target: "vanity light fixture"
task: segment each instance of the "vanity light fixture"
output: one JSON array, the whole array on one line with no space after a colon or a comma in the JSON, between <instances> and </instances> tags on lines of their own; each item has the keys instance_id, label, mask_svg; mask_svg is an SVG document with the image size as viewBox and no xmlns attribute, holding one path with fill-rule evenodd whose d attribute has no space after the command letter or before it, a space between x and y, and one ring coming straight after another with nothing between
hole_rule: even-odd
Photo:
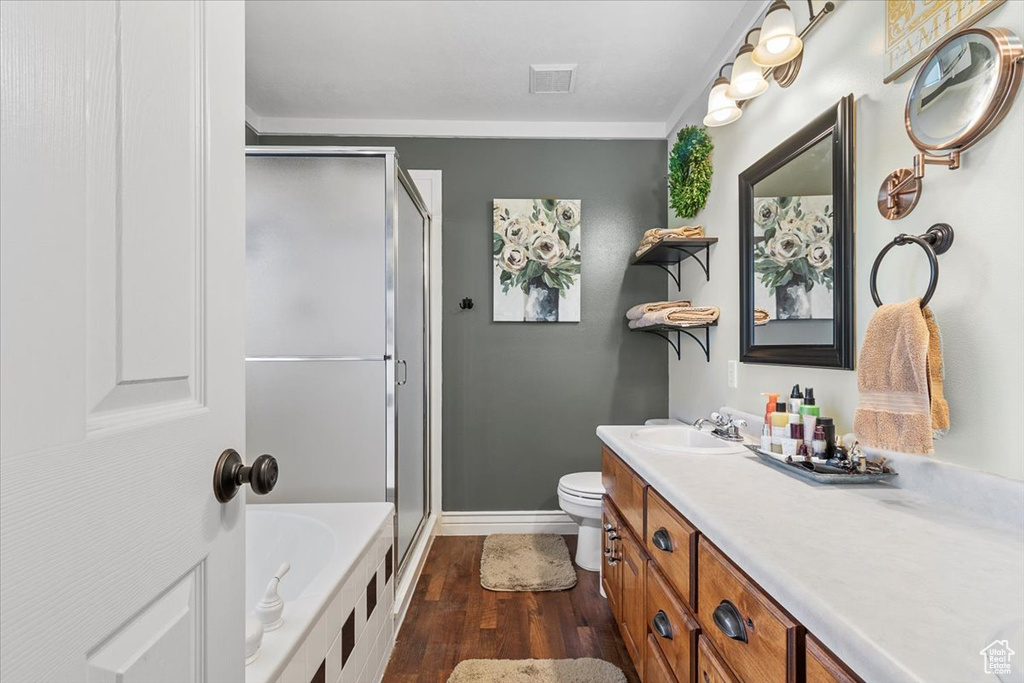
<instances>
[{"instance_id":1,"label":"vanity light fixture","mask_svg":"<svg viewBox=\"0 0 1024 683\"><path fill-rule=\"evenodd\" d=\"M759 29L754 28L747 35L747 40L738 52L733 67L730 82L726 92L729 97L735 100L748 100L760 95L767 91L768 83L761 67L754 63L751 56L754 50L753 46L749 41L750 33Z\"/></svg>"},{"instance_id":2,"label":"vanity light fixture","mask_svg":"<svg viewBox=\"0 0 1024 683\"><path fill-rule=\"evenodd\" d=\"M796 32L793 14L786 0L774 0L767 14L761 27L758 43L751 55L753 62L761 67L772 68L788 63L801 54L803 44L801 39Z\"/></svg>"},{"instance_id":3,"label":"vanity light fixture","mask_svg":"<svg viewBox=\"0 0 1024 683\"><path fill-rule=\"evenodd\" d=\"M704 126L713 127L726 125L735 121L742 115L742 111L738 106L736 100L728 96L727 92L730 82L722 74L725 68L733 65L733 63L727 63L720 69L719 76L714 83L709 95L707 115L703 119Z\"/></svg>"},{"instance_id":4,"label":"vanity light fixture","mask_svg":"<svg viewBox=\"0 0 1024 683\"><path fill-rule=\"evenodd\" d=\"M802 65L803 47L806 37L824 17L835 10L835 3L830 0L821 5L820 10L815 14L813 0L807 0L809 19L807 25L797 34L793 14L786 0L774 0L761 26L749 30L732 66L731 80L727 81L720 74L727 64L722 67L709 95L708 113L703 122L707 126L723 126L738 120L745 102L767 91L769 85L766 78L769 74L780 87L787 88L795 81ZM756 31L760 32L756 48L749 38Z\"/></svg>"}]
</instances>

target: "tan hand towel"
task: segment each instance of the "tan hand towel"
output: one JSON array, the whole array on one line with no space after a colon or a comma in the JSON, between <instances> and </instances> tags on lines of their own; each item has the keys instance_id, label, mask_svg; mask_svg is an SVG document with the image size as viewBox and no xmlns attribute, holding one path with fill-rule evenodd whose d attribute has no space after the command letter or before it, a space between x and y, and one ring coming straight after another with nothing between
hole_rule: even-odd
<instances>
[{"instance_id":1,"label":"tan hand towel","mask_svg":"<svg viewBox=\"0 0 1024 683\"><path fill-rule=\"evenodd\" d=\"M930 407L933 437L940 437L945 435L950 425L949 406L944 396L943 381L944 373L940 333L932 311L926 306L923 312L929 335L928 370L930 397Z\"/></svg>"},{"instance_id":2,"label":"tan hand towel","mask_svg":"<svg viewBox=\"0 0 1024 683\"><path fill-rule=\"evenodd\" d=\"M685 327L706 325L715 322L719 316L719 311L718 307L705 306L695 307L689 307L657 310L646 313L639 319L631 320L629 326L634 329L658 325L668 325L678 327Z\"/></svg>"},{"instance_id":3,"label":"tan hand towel","mask_svg":"<svg viewBox=\"0 0 1024 683\"><path fill-rule=\"evenodd\" d=\"M754 324L758 326L766 324L771 321L770 313L766 309L760 308L754 308Z\"/></svg>"},{"instance_id":4,"label":"tan hand towel","mask_svg":"<svg viewBox=\"0 0 1024 683\"><path fill-rule=\"evenodd\" d=\"M683 226L675 228L656 228L645 231L641 242L654 242L669 236L691 238L704 237L704 227L699 226Z\"/></svg>"},{"instance_id":5,"label":"tan hand towel","mask_svg":"<svg viewBox=\"0 0 1024 683\"><path fill-rule=\"evenodd\" d=\"M657 228L646 231L643 236L639 247L636 253L637 257L662 241L675 241L687 239L701 238L705 236L705 232L703 226L683 226L683 227L667 229L663 228Z\"/></svg>"},{"instance_id":6,"label":"tan hand towel","mask_svg":"<svg viewBox=\"0 0 1024 683\"><path fill-rule=\"evenodd\" d=\"M638 305L631 308L626 312L627 319L634 320L639 319L648 312L676 308L688 307L692 303L688 300L680 300L676 301L667 301L647 303Z\"/></svg>"},{"instance_id":7,"label":"tan hand towel","mask_svg":"<svg viewBox=\"0 0 1024 683\"><path fill-rule=\"evenodd\" d=\"M720 312L719 308L711 306L692 306L684 309L673 309L654 314L655 315L664 315L667 324L680 325L684 326L689 325L703 325L713 323L719 318Z\"/></svg>"},{"instance_id":8,"label":"tan hand towel","mask_svg":"<svg viewBox=\"0 0 1024 683\"><path fill-rule=\"evenodd\" d=\"M921 308L920 299L916 298L899 304L887 304L878 308L870 321L860 353L857 372L860 403L854 416L854 431L858 440L865 446L906 453L931 453L933 449L933 429L948 429L948 407L942 395L941 368L941 350L938 340L938 331L930 310ZM939 378L929 388L929 378L933 373Z\"/></svg>"}]
</instances>

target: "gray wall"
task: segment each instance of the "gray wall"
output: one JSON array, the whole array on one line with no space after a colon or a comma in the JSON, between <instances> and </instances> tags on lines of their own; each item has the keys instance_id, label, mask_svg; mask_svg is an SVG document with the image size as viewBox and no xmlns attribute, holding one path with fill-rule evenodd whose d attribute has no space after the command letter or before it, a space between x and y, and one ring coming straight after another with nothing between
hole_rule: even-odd
<instances>
[{"instance_id":1,"label":"gray wall","mask_svg":"<svg viewBox=\"0 0 1024 683\"><path fill-rule=\"evenodd\" d=\"M628 268L628 259L644 229L666 225L665 187L666 149L664 141L612 141L292 137L260 136L260 144L323 144L395 146L406 169L440 169L443 173L443 510L516 510L557 509L557 478L568 472L600 469L600 444L594 429L601 424L633 424L667 414L667 344L652 336L628 331L623 315L629 305L663 298L666 276L659 268ZM582 319L581 323L536 324L492 323L492 199L554 197L582 199ZM467 295L477 303L471 311L461 311L457 303Z\"/></svg>"}]
</instances>

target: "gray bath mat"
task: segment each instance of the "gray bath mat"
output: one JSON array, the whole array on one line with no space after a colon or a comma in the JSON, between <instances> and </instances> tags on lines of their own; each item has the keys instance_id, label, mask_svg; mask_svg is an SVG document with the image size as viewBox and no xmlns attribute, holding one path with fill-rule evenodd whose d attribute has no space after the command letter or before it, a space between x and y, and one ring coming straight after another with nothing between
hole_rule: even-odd
<instances>
[{"instance_id":1,"label":"gray bath mat","mask_svg":"<svg viewBox=\"0 0 1024 683\"><path fill-rule=\"evenodd\" d=\"M577 577L564 538L554 534L492 534L485 539L481 559L481 585L486 589L497 591L556 591L571 588L577 584Z\"/></svg>"},{"instance_id":2,"label":"gray bath mat","mask_svg":"<svg viewBox=\"0 0 1024 683\"><path fill-rule=\"evenodd\" d=\"M484 659L466 660L458 664L448 679L448 683L626 683L626 677L620 669L609 662L592 658L578 659L542 659L508 660Z\"/></svg>"}]
</instances>

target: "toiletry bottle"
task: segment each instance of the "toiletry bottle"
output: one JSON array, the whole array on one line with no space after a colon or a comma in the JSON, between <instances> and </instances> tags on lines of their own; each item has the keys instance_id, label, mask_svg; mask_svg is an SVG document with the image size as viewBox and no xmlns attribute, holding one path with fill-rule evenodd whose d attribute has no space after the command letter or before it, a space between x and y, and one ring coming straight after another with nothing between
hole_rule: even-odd
<instances>
[{"instance_id":1,"label":"toiletry bottle","mask_svg":"<svg viewBox=\"0 0 1024 683\"><path fill-rule=\"evenodd\" d=\"M792 389L788 405L788 412L793 413L800 413L800 408L803 402L803 395L800 390L799 384L795 384Z\"/></svg>"},{"instance_id":2,"label":"toiletry bottle","mask_svg":"<svg viewBox=\"0 0 1024 683\"><path fill-rule=\"evenodd\" d=\"M818 417L817 422L823 429L826 445L826 453L828 458L834 458L836 453L835 428L833 418L829 417Z\"/></svg>"},{"instance_id":3,"label":"toiletry bottle","mask_svg":"<svg viewBox=\"0 0 1024 683\"><path fill-rule=\"evenodd\" d=\"M776 411L776 407L778 402L779 393L763 393L760 395L768 397L767 403L765 409L764 424L771 426L771 414Z\"/></svg>"},{"instance_id":4,"label":"toiletry bottle","mask_svg":"<svg viewBox=\"0 0 1024 683\"><path fill-rule=\"evenodd\" d=\"M820 413L820 409L815 403L813 388L809 387L805 390L804 397L804 402L800 409L803 421L805 438L807 441L811 441L815 432L817 424L817 419Z\"/></svg>"},{"instance_id":5,"label":"toiletry bottle","mask_svg":"<svg viewBox=\"0 0 1024 683\"><path fill-rule=\"evenodd\" d=\"M822 426L818 425L814 431L812 445L813 454L814 458L822 460L827 459L826 450L826 446L824 430Z\"/></svg>"},{"instance_id":6,"label":"toiletry bottle","mask_svg":"<svg viewBox=\"0 0 1024 683\"><path fill-rule=\"evenodd\" d=\"M789 421L789 438L796 440L795 449L795 455L803 455L803 426L801 416L797 413L791 413L788 415Z\"/></svg>"},{"instance_id":7,"label":"toiletry bottle","mask_svg":"<svg viewBox=\"0 0 1024 683\"><path fill-rule=\"evenodd\" d=\"M776 453L782 453L782 440L789 437L789 419L788 415L784 410L784 404L778 403L776 406L776 412L772 413L771 450Z\"/></svg>"}]
</instances>

